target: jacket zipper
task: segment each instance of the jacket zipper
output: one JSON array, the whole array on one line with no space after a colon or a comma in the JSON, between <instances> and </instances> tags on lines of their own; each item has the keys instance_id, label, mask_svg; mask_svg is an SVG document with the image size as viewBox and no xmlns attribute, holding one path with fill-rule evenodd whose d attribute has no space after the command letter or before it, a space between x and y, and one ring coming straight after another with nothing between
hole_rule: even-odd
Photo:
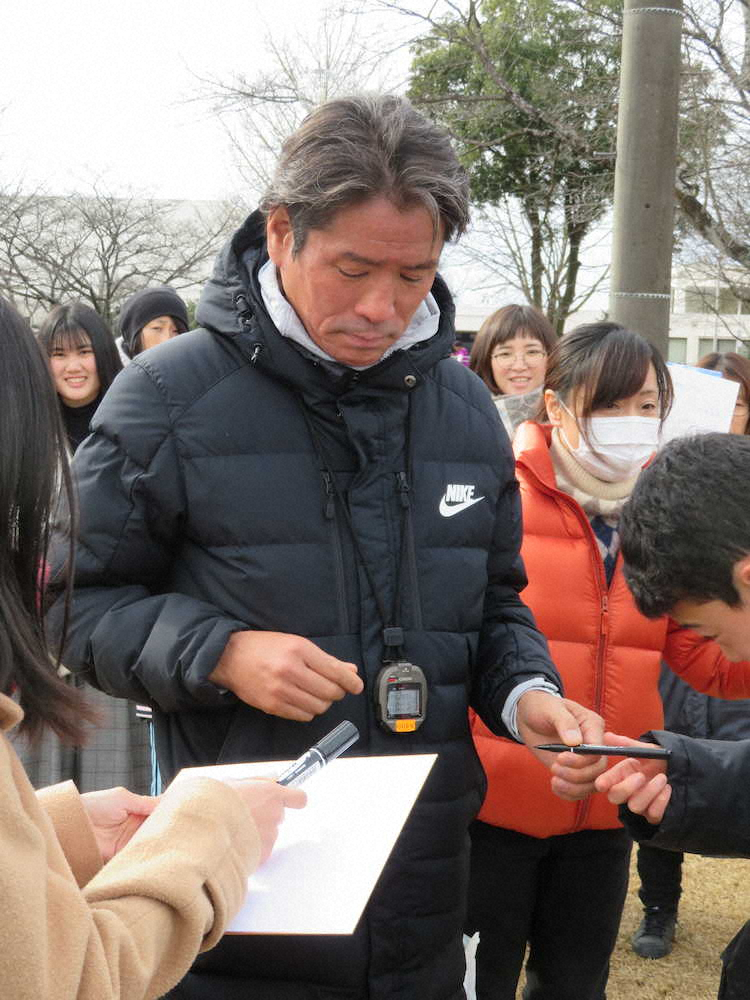
<instances>
[{"instance_id":1,"label":"jacket zipper","mask_svg":"<svg viewBox=\"0 0 750 1000\"><path fill-rule=\"evenodd\" d=\"M415 546L412 519L408 517L408 532L406 540L406 553L410 578L413 612L414 619L413 623L415 630L421 630L423 626L422 619ZM396 483L402 508L411 508L410 487L405 471L396 473ZM407 530L406 525L403 530Z\"/></svg>"},{"instance_id":2,"label":"jacket zipper","mask_svg":"<svg viewBox=\"0 0 750 1000\"><path fill-rule=\"evenodd\" d=\"M602 700L604 683L604 663L609 631L609 600L608 591L603 591L603 586L600 595L600 624L595 671L594 710L601 715ZM590 811L590 797L578 802L574 821L576 829L582 829Z\"/></svg>"},{"instance_id":3,"label":"jacket zipper","mask_svg":"<svg viewBox=\"0 0 750 1000\"><path fill-rule=\"evenodd\" d=\"M334 487L330 474L326 470L321 470L325 492L324 518L330 523L333 543L338 608L343 634L349 634L349 620L347 607L343 550L339 521L336 509L336 499Z\"/></svg>"}]
</instances>

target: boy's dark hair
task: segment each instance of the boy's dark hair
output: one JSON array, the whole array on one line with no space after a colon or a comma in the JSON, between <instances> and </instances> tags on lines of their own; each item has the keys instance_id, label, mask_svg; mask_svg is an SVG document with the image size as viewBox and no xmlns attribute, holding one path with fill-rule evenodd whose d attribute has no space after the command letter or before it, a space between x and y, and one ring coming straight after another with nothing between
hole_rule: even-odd
<instances>
[{"instance_id":1,"label":"boy's dark hair","mask_svg":"<svg viewBox=\"0 0 750 1000\"><path fill-rule=\"evenodd\" d=\"M740 596L733 583L733 566L750 553L750 506L748 502L748 484L750 480L750 438L740 435L714 433L672 440L640 475L630 499L623 509L620 527L625 576L639 610L650 619L670 613L679 600L704 602L717 599L733 607L740 603Z\"/></svg>"}]
</instances>

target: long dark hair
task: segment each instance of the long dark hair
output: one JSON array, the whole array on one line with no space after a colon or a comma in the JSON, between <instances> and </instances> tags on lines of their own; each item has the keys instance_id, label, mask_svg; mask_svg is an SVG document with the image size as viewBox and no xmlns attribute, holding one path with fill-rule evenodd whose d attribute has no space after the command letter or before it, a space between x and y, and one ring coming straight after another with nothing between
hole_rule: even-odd
<instances>
[{"instance_id":1,"label":"long dark hair","mask_svg":"<svg viewBox=\"0 0 750 1000\"><path fill-rule=\"evenodd\" d=\"M653 364L656 375L660 420L666 417L672 405L673 389L670 374L659 351L641 335L612 322L602 322L580 326L562 337L550 356L544 383L544 390L550 389L568 405L573 393L580 392L580 411L575 420L585 438L585 421L593 412L633 395L639 391L647 376L649 364Z\"/></svg>"},{"instance_id":2,"label":"long dark hair","mask_svg":"<svg viewBox=\"0 0 750 1000\"><path fill-rule=\"evenodd\" d=\"M492 369L492 355L496 347L518 336L524 336L538 339L548 355L554 348L558 339L550 322L542 312L532 306L516 304L511 304L499 309L486 319L478 331L471 348L469 367L481 377L493 394L499 394L500 390L495 381Z\"/></svg>"},{"instance_id":3,"label":"long dark hair","mask_svg":"<svg viewBox=\"0 0 750 1000\"><path fill-rule=\"evenodd\" d=\"M745 399L750 403L750 360L734 352L721 353L713 352L701 358L696 364L697 367L720 372L724 378L737 382L744 388ZM750 417L743 434L750 435Z\"/></svg>"},{"instance_id":4,"label":"long dark hair","mask_svg":"<svg viewBox=\"0 0 750 1000\"><path fill-rule=\"evenodd\" d=\"M31 739L38 737L46 724L62 738L75 743L82 735L82 723L94 717L77 692L62 681L47 647L41 600L50 535L50 519L60 500L64 498L72 512L73 500L64 433L56 395L47 362L28 325L4 299L0 298L0 341L5 379L0 397L0 691L7 694L16 693L26 716L21 727Z\"/></svg>"},{"instance_id":5,"label":"long dark hair","mask_svg":"<svg viewBox=\"0 0 750 1000\"><path fill-rule=\"evenodd\" d=\"M101 388L99 393L104 394L123 365L112 332L102 317L93 309L81 302L74 302L55 306L41 324L37 338L49 357L56 348L72 349L84 346L87 337L92 347Z\"/></svg>"}]
</instances>

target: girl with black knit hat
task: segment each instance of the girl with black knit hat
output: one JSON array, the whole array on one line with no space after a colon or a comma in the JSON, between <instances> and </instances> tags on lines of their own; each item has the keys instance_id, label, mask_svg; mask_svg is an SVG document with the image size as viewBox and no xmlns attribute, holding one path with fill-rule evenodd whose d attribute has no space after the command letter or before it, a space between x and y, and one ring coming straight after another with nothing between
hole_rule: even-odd
<instances>
[{"instance_id":1,"label":"girl with black knit hat","mask_svg":"<svg viewBox=\"0 0 750 1000\"><path fill-rule=\"evenodd\" d=\"M130 359L143 351L177 335L187 331L189 323L186 303L169 286L155 286L137 291L127 299L120 310L118 322L123 351Z\"/></svg>"}]
</instances>

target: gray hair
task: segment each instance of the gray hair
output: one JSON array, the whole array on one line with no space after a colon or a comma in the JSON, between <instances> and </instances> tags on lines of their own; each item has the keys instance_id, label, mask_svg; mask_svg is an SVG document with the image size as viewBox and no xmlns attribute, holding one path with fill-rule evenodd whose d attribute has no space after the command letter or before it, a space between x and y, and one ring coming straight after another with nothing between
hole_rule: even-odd
<instances>
[{"instance_id":1,"label":"gray hair","mask_svg":"<svg viewBox=\"0 0 750 1000\"><path fill-rule=\"evenodd\" d=\"M457 158L447 132L418 112L407 99L391 95L364 94L329 101L316 108L284 143L272 182L259 206L266 215L282 204L289 212L294 238L294 253L300 252L310 229L324 229L339 210L383 195L402 209L421 204L431 215L436 236L441 232L446 241L457 238L467 229L469 218L469 188L467 175Z\"/></svg>"}]
</instances>

